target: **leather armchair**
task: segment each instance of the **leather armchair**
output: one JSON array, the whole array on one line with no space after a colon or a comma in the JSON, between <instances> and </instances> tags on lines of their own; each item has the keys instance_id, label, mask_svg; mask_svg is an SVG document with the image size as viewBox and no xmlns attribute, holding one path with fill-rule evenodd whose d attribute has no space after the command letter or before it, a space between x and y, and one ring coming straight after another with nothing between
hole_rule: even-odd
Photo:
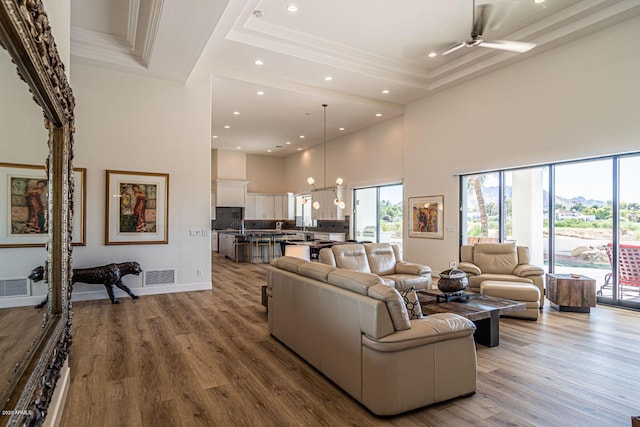
<instances>
[{"instance_id":1,"label":"leather armchair","mask_svg":"<svg viewBox=\"0 0 640 427\"><path fill-rule=\"evenodd\" d=\"M504 281L529 283L535 285L540 291L540 308L544 303L544 269L530 264L530 255L529 248L525 246L517 246L513 243L478 243L474 245L462 245L461 250L461 260L457 268L467 273L469 283L469 290L480 293L480 286L483 281Z\"/></svg>"}]
</instances>

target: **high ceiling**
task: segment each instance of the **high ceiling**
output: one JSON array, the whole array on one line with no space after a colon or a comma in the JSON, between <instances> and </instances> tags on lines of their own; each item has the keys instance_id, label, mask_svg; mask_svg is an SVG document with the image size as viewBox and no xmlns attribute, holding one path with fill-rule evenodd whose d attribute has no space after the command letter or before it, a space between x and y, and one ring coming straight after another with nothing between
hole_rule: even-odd
<instances>
[{"instance_id":1,"label":"high ceiling","mask_svg":"<svg viewBox=\"0 0 640 427\"><path fill-rule=\"evenodd\" d=\"M406 104L452 86L640 14L640 0L476 0L476 7L490 3L492 8L484 33L485 39L535 42L537 47L523 54L478 47L462 48L446 56L427 57L430 52L441 53L448 48L469 38L474 17L473 0L321 0L71 0L71 50L73 61L172 81L187 82L195 67L212 76L212 119L211 123L212 147L276 156L284 156L323 142L323 104L327 104L326 139L331 139L402 115ZM288 10L290 5L298 6L296 13Z\"/></svg>"}]
</instances>

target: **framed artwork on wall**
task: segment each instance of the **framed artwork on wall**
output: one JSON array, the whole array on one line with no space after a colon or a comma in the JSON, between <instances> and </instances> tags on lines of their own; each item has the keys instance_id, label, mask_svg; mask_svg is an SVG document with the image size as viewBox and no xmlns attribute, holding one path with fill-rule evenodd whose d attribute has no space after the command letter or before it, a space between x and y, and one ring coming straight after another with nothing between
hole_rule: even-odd
<instances>
[{"instance_id":1,"label":"framed artwork on wall","mask_svg":"<svg viewBox=\"0 0 640 427\"><path fill-rule=\"evenodd\" d=\"M169 174L106 170L106 216L105 245L134 244L168 244L168 216Z\"/></svg>"},{"instance_id":2,"label":"framed artwork on wall","mask_svg":"<svg viewBox=\"0 0 640 427\"><path fill-rule=\"evenodd\" d=\"M440 195L434 196L426 196L409 198L409 211L411 215L409 225L409 237L440 239L444 239L444 227L443 223L444 213L444 196Z\"/></svg>"},{"instance_id":3,"label":"framed artwork on wall","mask_svg":"<svg viewBox=\"0 0 640 427\"><path fill-rule=\"evenodd\" d=\"M48 215L48 200L49 184L44 166L0 163L0 219L0 247L44 247L48 239L47 219ZM73 205L73 230L72 245L85 245L85 221L86 217L85 208L86 168L74 168L73 180L75 189L72 201Z\"/></svg>"}]
</instances>

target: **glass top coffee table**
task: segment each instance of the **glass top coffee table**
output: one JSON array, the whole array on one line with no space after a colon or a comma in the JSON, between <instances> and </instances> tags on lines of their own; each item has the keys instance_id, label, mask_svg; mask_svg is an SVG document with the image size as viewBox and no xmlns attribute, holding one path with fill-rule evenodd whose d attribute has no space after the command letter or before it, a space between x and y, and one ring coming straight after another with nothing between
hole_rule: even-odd
<instances>
[{"instance_id":1,"label":"glass top coffee table","mask_svg":"<svg viewBox=\"0 0 640 427\"><path fill-rule=\"evenodd\" d=\"M500 315L526 310L525 303L468 292L464 293L463 298L459 300L442 301L444 294L436 288L429 290L416 290L421 306L424 315L440 313L454 313L465 317L474 322L476 329L474 336L477 343L488 347L499 346L499 321Z\"/></svg>"}]
</instances>

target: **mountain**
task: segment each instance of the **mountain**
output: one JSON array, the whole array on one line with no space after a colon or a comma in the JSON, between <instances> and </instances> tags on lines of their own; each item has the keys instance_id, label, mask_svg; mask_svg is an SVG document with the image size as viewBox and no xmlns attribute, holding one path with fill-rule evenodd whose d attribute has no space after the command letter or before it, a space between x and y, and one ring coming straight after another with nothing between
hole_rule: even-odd
<instances>
[{"instance_id":1,"label":"mountain","mask_svg":"<svg viewBox=\"0 0 640 427\"><path fill-rule=\"evenodd\" d=\"M560 196L556 196L556 204L560 205L565 209L569 210L573 205L580 204L587 207L597 206L599 207L607 205L606 201L588 199L582 196L578 196L570 198L565 198ZM499 187L497 186L483 188L483 193L485 200L485 205L492 202L497 204L499 196ZM471 209L477 209L477 201L475 195L475 193L471 192L468 197L467 204ZM548 191L544 191L543 198L544 196L543 206L545 211L548 211L549 206L548 201ZM506 196L509 198L512 197L512 187L508 185L505 189Z\"/></svg>"}]
</instances>

